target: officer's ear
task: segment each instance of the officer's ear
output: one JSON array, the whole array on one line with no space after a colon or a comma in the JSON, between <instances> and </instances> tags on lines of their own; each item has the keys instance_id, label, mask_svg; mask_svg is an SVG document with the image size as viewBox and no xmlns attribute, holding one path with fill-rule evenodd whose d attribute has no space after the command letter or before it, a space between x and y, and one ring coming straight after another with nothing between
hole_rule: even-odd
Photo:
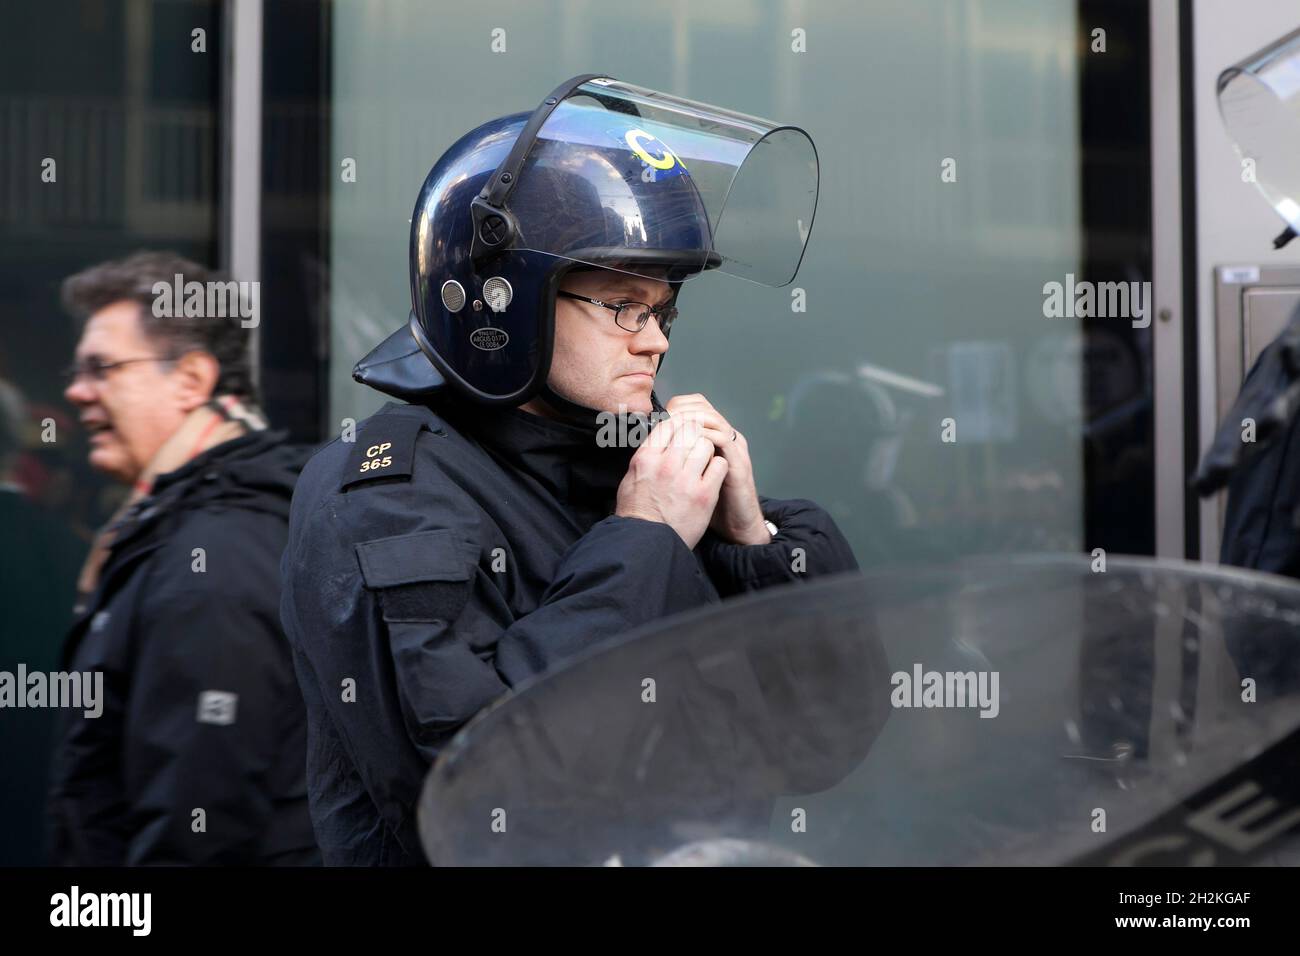
<instances>
[{"instance_id":1,"label":"officer's ear","mask_svg":"<svg viewBox=\"0 0 1300 956\"><path fill-rule=\"evenodd\" d=\"M179 399L183 410L188 413L208 402L214 396L216 385L220 376L220 365L215 356L208 352L200 350L190 350L176 359L172 374L177 385Z\"/></svg>"}]
</instances>

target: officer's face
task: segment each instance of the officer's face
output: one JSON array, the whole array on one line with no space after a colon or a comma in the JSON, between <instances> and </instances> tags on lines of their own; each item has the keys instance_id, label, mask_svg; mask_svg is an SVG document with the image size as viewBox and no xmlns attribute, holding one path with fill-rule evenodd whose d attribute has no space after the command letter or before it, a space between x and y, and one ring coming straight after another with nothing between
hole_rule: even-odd
<instances>
[{"instance_id":1,"label":"officer's face","mask_svg":"<svg viewBox=\"0 0 1300 956\"><path fill-rule=\"evenodd\" d=\"M81 421L89 433L91 466L127 483L135 481L166 439L179 428L194 402L184 375L174 371L169 363L158 361L136 361L95 372L92 366L165 355L165 350L145 334L139 322L140 304L124 300L105 307L90 316L75 352L75 362L84 371L65 389L65 397L79 409Z\"/></svg>"},{"instance_id":2,"label":"officer's face","mask_svg":"<svg viewBox=\"0 0 1300 956\"><path fill-rule=\"evenodd\" d=\"M589 303L561 297L556 299L556 331L549 386L562 396L583 406L616 413L622 411L651 413L651 397L660 358L668 349L669 341L653 318L636 334L617 325L612 311ZM607 270L597 270L570 274L560 285L564 290L612 304L635 301L657 306L667 303L673 291L666 281Z\"/></svg>"}]
</instances>

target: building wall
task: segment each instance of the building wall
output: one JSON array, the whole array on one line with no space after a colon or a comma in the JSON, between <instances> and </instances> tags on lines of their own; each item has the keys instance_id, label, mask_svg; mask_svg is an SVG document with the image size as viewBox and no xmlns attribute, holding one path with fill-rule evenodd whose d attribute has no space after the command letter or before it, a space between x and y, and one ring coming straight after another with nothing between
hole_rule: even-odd
<instances>
[{"instance_id":1,"label":"building wall","mask_svg":"<svg viewBox=\"0 0 1300 956\"><path fill-rule=\"evenodd\" d=\"M813 497L837 515L865 565L945 558L978 551L1077 550L1082 545L1081 346L1076 320L1043 318L1043 284L1080 270L1078 62L1088 51L1077 34L1073 0L912 0L896 3L717 0L713 3L489 2L438 12L409 0L338 3L334 31L334 167L348 156L357 161L357 181L333 187L331 424L372 411L383 399L349 381L351 364L406 318L408 222L418 187L432 163L459 135L492 117L531 108L568 75L601 71L636 84L804 126L820 150L821 195L812 238L795 286L806 291L807 312L792 312L790 289L773 290L721 276L703 276L685 289L659 394L701 390L749 437L761 489L769 495ZM957 443L940 442L941 420L957 419ZM490 52L491 30L505 28L506 53ZM957 182L941 182L941 162L957 160ZM807 53L791 52L794 28L806 30Z\"/></svg>"}]
</instances>

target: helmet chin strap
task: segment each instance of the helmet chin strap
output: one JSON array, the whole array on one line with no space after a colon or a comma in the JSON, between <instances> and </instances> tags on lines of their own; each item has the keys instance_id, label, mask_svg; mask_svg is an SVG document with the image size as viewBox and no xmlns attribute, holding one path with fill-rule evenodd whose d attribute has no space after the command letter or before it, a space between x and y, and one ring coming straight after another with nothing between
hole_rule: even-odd
<instances>
[{"instance_id":1,"label":"helmet chin strap","mask_svg":"<svg viewBox=\"0 0 1300 956\"><path fill-rule=\"evenodd\" d=\"M558 394L547 383L538 391L538 396L557 417L568 423L584 427L596 429L601 425L599 416L607 413L572 401ZM666 410L652 389L651 396L652 413L666 414ZM629 416L647 417L644 413L628 412Z\"/></svg>"}]
</instances>

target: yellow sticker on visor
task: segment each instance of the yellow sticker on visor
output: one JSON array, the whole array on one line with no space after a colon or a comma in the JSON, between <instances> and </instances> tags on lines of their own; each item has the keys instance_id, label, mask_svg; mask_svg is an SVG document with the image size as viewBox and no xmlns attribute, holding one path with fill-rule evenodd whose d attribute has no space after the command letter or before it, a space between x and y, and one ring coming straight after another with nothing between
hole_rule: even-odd
<instances>
[{"instance_id":1,"label":"yellow sticker on visor","mask_svg":"<svg viewBox=\"0 0 1300 956\"><path fill-rule=\"evenodd\" d=\"M630 148L637 156L650 166L660 170L669 170L679 161L673 152L664 144L649 133L640 129L634 128L627 131L624 138ZM661 151L662 155L657 157L651 154L646 147L647 142Z\"/></svg>"}]
</instances>

